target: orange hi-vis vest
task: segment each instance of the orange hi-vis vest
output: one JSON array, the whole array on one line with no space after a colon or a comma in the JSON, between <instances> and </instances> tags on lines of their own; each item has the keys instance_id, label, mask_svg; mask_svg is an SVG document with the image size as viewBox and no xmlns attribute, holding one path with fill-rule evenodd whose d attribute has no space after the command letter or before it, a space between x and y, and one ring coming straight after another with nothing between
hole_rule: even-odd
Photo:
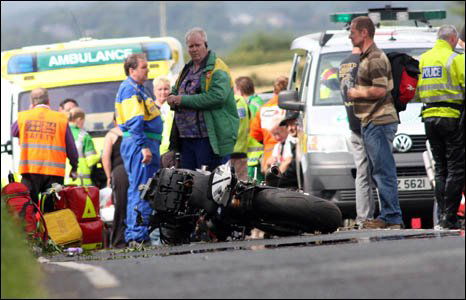
<instances>
[{"instance_id":1,"label":"orange hi-vis vest","mask_svg":"<svg viewBox=\"0 0 466 300\"><path fill-rule=\"evenodd\" d=\"M268 102L261 106L255 117L251 120L250 125L250 136L258 141L263 143L264 147L263 164L272 156L272 152L274 147L277 142L273 136L271 132L274 127L278 125L283 120L286 111L278 106L278 95L274 95Z\"/></svg>"},{"instance_id":2,"label":"orange hi-vis vest","mask_svg":"<svg viewBox=\"0 0 466 300\"><path fill-rule=\"evenodd\" d=\"M19 167L19 173L24 174L28 173L57 176L65 176L66 158L66 132L68 124L66 115L52 110L46 106L40 105L30 110L17 113L18 114L19 141L21 149Z\"/></svg>"}]
</instances>

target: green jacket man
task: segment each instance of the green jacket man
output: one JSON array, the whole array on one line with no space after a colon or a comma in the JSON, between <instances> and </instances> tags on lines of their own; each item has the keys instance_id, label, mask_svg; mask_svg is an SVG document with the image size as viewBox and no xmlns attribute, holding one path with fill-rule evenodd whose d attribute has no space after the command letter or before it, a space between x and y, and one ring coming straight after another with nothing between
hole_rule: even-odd
<instances>
[{"instance_id":1,"label":"green jacket man","mask_svg":"<svg viewBox=\"0 0 466 300\"><path fill-rule=\"evenodd\" d=\"M180 162L181 168L195 170L206 166L208 170L212 170L229 160L237 139L239 120L234 97L233 84L228 66L212 51L208 49L206 32L201 28L196 27L189 30L185 35L187 49L192 61L185 65L171 93L167 98L167 102L175 112L170 138L170 149L180 153Z\"/></svg>"}]
</instances>

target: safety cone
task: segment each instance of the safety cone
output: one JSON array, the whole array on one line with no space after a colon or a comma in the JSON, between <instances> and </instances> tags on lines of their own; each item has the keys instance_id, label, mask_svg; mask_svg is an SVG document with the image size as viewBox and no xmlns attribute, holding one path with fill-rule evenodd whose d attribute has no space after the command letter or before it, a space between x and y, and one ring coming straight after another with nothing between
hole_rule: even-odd
<instances>
[{"instance_id":1,"label":"safety cone","mask_svg":"<svg viewBox=\"0 0 466 300\"><path fill-rule=\"evenodd\" d=\"M464 217L465 211L465 197L464 192L462 196L462 197L458 211L457 215L463 217Z\"/></svg>"}]
</instances>

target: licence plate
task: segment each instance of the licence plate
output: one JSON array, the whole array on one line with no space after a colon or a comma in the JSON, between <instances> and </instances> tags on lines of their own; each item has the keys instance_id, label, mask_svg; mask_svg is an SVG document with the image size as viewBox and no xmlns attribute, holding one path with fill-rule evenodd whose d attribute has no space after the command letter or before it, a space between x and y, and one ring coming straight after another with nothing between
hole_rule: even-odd
<instances>
[{"instance_id":1,"label":"licence plate","mask_svg":"<svg viewBox=\"0 0 466 300\"><path fill-rule=\"evenodd\" d=\"M397 179L398 185L398 190L401 191L423 190L430 190L431 186L429 181L427 177L411 177L407 178L403 177Z\"/></svg>"}]
</instances>

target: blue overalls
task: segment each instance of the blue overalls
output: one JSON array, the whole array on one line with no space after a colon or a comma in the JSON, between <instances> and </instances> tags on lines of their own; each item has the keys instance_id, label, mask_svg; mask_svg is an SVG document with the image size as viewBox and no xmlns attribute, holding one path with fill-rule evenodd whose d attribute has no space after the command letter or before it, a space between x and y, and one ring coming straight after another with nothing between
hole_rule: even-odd
<instances>
[{"instance_id":1,"label":"blue overalls","mask_svg":"<svg viewBox=\"0 0 466 300\"><path fill-rule=\"evenodd\" d=\"M160 113L152 98L145 91L143 85L139 85L129 76L120 86L116 97L115 108L117 116L117 122L123 133L123 139L120 150L124 165L128 175L129 182L125 238L126 242L135 241L140 242L150 240L148 231L149 220L152 209L147 201L140 199L139 185L144 184L153 176L160 166L160 158L159 149L163 125ZM143 155L140 151L144 148L149 148L152 154L152 161L148 164L142 164ZM143 221L143 225L137 225L136 221L138 213L135 208L142 214Z\"/></svg>"}]
</instances>

